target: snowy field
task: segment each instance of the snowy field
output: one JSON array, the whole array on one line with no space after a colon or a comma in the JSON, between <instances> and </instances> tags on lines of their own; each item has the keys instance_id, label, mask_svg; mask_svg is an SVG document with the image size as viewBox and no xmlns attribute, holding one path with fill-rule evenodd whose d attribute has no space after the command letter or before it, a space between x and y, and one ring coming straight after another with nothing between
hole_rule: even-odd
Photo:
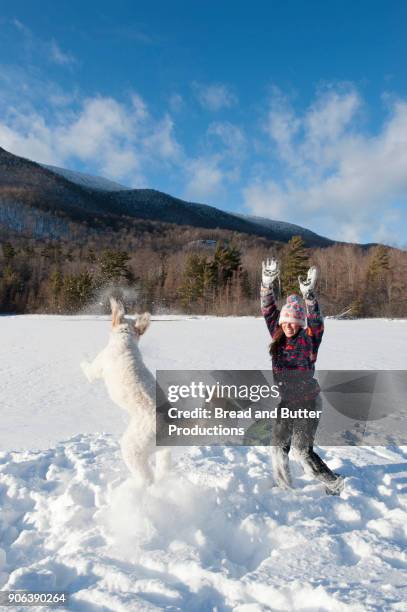
<instances>
[{"instance_id":1,"label":"snowy field","mask_svg":"<svg viewBox=\"0 0 407 612\"><path fill-rule=\"evenodd\" d=\"M260 612L270 610L407 610L407 448L332 448L319 451L331 468L346 475L346 489L340 498L326 496L321 485L308 479L294 466L296 491L271 490L269 451L265 448L180 448L175 450L175 467L170 475L143 492L136 489L120 459L118 439L125 426L125 415L111 403L101 381L90 386L78 366L81 360L92 357L105 345L109 328L107 317L0 317L1 422L0 431L0 589L65 590L71 593L70 609L82 612L137 610ZM156 317L140 345L145 360L150 369L269 369L267 330L262 318L161 317ZM407 321L385 320L346 321L328 320L318 360L319 369L406 369Z\"/></svg>"}]
</instances>

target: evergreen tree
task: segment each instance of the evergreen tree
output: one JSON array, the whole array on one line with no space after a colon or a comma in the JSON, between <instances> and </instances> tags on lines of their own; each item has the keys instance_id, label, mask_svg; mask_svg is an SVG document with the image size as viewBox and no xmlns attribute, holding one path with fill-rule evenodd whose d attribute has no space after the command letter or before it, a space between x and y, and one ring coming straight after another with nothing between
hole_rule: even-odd
<instances>
[{"instance_id":1,"label":"evergreen tree","mask_svg":"<svg viewBox=\"0 0 407 612\"><path fill-rule=\"evenodd\" d=\"M281 273L282 291L285 297L293 293L299 294L298 277L300 275L305 275L309 267L309 259L308 254L301 236L293 236L283 249L282 258L282 269Z\"/></svg>"},{"instance_id":2,"label":"evergreen tree","mask_svg":"<svg viewBox=\"0 0 407 612\"><path fill-rule=\"evenodd\" d=\"M219 288L223 286L232 279L234 273L241 268L241 255L239 249L234 245L233 244L226 246L218 245L215 251L213 262L211 264L213 278Z\"/></svg>"},{"instance_id":3,"label":"evergreen tree","mask_svg":"<svg viewBox=\"0 0 407 612\"><path fill-rule=\"evenodd\" d=\"M134 278L128 267L129 256L126 251L108 249L103 251L100 258L100 272L102 284L124 280L128 282Z\"/></svg>"},{"instance_id":4,"label":"evergreen tree","mask_svg":"<svg viewBox=\"0 0 407 612\"><path fill-rule=\"evenodd\" d=\"M379 245L373 250L373 254L369 266L367 275L368 277L368 281L375 283L382 281L385 279L390 268L390 264L389 255L388 249L383 245Z\"/></svg>"},{"instance_id":5,"label":"evergreen tree","mask_svg":"<svg viewBox=\"0 0 407 612\"><path fill-rule=\"evenodd\" d=\"M233 245L226 246L218 244L212 260L194 253L189 256L185 267L182 284L180 290L181 302L184 308L188 308L199 302L205 312L210 302L217 297L221 298L227 296L228 301L233 283L234 288L238 287L239 295L243 294L240 276L242 272L241 265L241 257L239 249ZM247 290L247 276L243 279L245 290Z\"/></svg>"},{"instance_id":6,"label":"evergreen tree","mask_svg":"<svg viewBox=\"0 0 407 612\"><path fill-rule=\"evenodd\" d=\"M195 253L191 253L188 257L184 271L182 282L179 292L181 298L181 302L184 308L188 309L200 299L204 298L204 289L210 279L211 281L211 273L206 258Z\"/></svg>"},{"instance_id":7,"label":"evergreen tree","mask_svg":"<svg viewBox=\"0 0 407 612\"><path fill-rule=\"evenodd\" d=\"M66 276L63 280L61 291L62 303L64 309L70 312L77 312L86 306L93 297L94 293L94 283L90 274L86 271L78 274L73 274Z\"/></svg>"}]
</instances>

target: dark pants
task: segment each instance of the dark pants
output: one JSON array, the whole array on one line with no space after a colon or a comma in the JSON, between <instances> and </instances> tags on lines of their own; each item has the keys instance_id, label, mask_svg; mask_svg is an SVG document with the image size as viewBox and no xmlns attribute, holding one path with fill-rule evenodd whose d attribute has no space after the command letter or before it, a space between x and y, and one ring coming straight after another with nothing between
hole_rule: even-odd
<instances>
[{"instance_id":1,"label":"dark pants","mask_svg":"<svg viewBox=\"0 0 407 612\"><path fill-rule=\"evenodd\" d=\"M272 447L272 456L273 474L277 485L284 487L291 487L291 480L288 455L291 448L302 465L305 472L325 483L328 487L337 481L338 476L333 473L313 449L314 438L318 425L319 419L298 418L282 418L280 409L278 417L273 424L271 441ZM314 400L305 402L300 406L289 406L280 402L279 409L285 405L292 410L303 408L310 410L321 410L322 402L319 396Z\"/></svg>"}]
</instances>

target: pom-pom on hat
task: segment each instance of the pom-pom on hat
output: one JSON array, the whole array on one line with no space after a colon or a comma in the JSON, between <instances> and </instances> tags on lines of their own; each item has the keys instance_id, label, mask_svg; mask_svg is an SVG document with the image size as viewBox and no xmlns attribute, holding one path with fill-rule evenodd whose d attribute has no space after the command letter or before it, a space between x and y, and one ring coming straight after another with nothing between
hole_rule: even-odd
<instances>
[{"instance_id":1,"label":"pom-pom on hat","mask_svg":"<svg viewBox=\"0 0 407 612\"><path fill-rule=\"evenodd\" d=\"M279 324L284 323L289 323L298 324L303 327L307 326L306 325L306 317L304 307L300 303L300 297L294 294L289 296L288 297L286 303L282 308L280 314L279 320Z\"/></svg>"}]
</instances>

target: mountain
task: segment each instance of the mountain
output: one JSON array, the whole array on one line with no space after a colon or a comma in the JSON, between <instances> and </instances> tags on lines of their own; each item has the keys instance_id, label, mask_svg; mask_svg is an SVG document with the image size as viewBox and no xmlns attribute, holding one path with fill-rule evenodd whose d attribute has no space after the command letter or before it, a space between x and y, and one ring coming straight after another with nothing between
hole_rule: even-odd
<instances>
[{"instance_id":1,"label":"mountain","mask_svg":"<svg viewBox=\"0 0 407 612\"><path fill-rule=\"evenodd\" d=\"M0 228L5 232L10 231L38 237L58 238L62 236L69 237L73 225L80 228L83 233L115 230L124 223L127 218L133 222L137 219L204 228L217 228L265 237L270 240L286 242L294 235L302 235L307 246L320 247L332 245L334 241L299 226L263 218L230 213L209 205L188 202L152 189L129 189L113 181L51 166L46 166L12 154L0 147Z\"/></svg>"},{"instance_id":2,"label":"mountain","mask_svg":"<svg viewBox=\"0 0 407 612\"><path fill-rule=\"evenodd\" d=\"M308 243L314 243L321 239L321 236L301 226L291 223L273 220L259 216L237 214L235 215L241 218L246 219L253 223L269 229L278 233L282 242L287 242L294 235L301 235L304 241ZM331 245L335 242L331 240L323 237L323 240L327 240Z\"/></svg>"},{"instance_id":3,"label":"mountain","mask_svg":"<svg viewBox=\"0 0 407 612\"><path fill-rule=\"evenodd\" d=\"M128 187L102 177L89 175L84 173L72 171L67 169L49 165L40 164L46 169L65 178L70 181L81 186L86 187L100 191L117 191L128 190Z\"/></svg>"}]
</instances>

